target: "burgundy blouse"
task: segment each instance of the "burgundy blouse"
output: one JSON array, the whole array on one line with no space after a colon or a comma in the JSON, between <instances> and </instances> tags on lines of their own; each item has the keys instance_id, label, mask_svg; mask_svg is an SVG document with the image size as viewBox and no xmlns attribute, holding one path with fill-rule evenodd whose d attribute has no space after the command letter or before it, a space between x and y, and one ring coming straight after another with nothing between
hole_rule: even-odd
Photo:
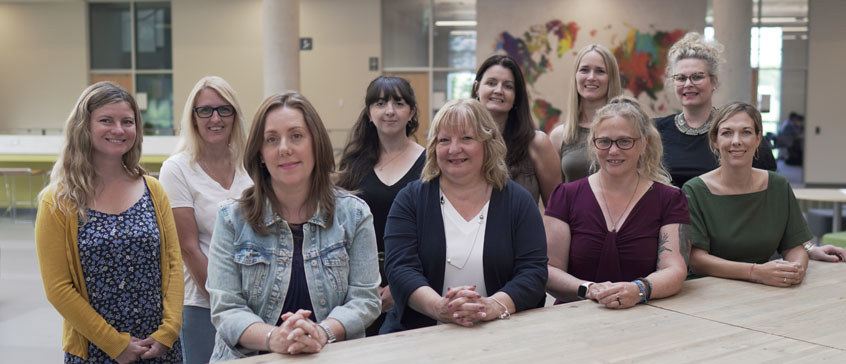
<instances>
[{"instance_id":1,"label":"burgundy blouse","mask_svg":"<svg viewBox=\"0 0 846 364\"><path fill-rule=\"evenodd\" d=\"M687 200L682 190L655 182L635 204L629 215L616 232L609 232L599 204L586 177L575 181L558 185L551 195L545 214L559 219L569 225L571 236L569 254L568 273L580 279L596 282L609 282L631 281L641 277L645 277L656 270L659 230L662 226L675 223L690 224Z\"/></svg>"}]
</instances>

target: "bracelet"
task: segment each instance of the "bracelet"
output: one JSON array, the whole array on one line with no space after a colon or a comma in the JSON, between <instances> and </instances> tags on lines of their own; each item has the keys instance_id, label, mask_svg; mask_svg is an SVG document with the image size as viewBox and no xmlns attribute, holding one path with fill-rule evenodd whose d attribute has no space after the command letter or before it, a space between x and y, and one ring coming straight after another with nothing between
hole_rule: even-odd
<instances>
[{"instance_id":1,"label":"bracelet","mask_svg":"<svg viewBox=\"0 0 846 364\"><path fill-rule=\"evenodd\" d=\"M641 298L639 302L637 303L646 303L647 299L645 295L645 288L643 284L640 280L631 281L636 284L639 290L639 295Z\"/></svg>"},{"instance_id":2,"label":"bracelet","mask_svg":"<svg viewBox=\"0 0 846 364\"><path fill-rule=\"evenodd\" d=\"M271 348L270 347L270 342L271 336L274 331L276 327L277 326L273 326L268 332L266 336L266 351L270 353L272 352Z\"/></svg>"},{"instance_id":3,"label":"bracelet","mask_svg":"<svg viewBox=\"0 0 846 364\"><path fill-rule=\"evenodd\" d=\"M645 302L651 299L652 290L652 286L650 281L646 278L638 278L637 280L641 282L644 284L645 292L645 296L644 294L645 299L644 303Z\"/></svg>"},{"instance_id":4,"label":"bracelet","mask_svg":"<svg viewBox=\"0 0 846 364\"><path fill-rule=\"evenodd\" d=\"M495 298L493 297L488 297L498 304L503 308L504 312L497 317L500 319L509 319L511 315L506 306Z\"/></svg>"},{"instance_id":5,"label":"bracelet","mask_svg":"<svg viewBox=\"0 0 846 364\"><path fill-rule=\"evenodd\" d=\"M752 273L754 268L756 264L754 263L752 263L750 267L749 274L749 280L752 281Z\"/></svg>"},{"instance_id":6,"label":"bracelet","mask_svg":"<svg viewBox=\"0 0 846 364\"><path fill-rule=\"evenodd\" d=\"M319 326L324 330L327 335L327 344L332 343L336 341L336 338L331 329L326 323L322 321L317 325Z\"/></svg>"},{"instance_id":7,"label":"bracelet","mask_svg":"<svg viewBox=\"0 0 846 364\"><path fill-rule=\"evenodd\" d=\"M811 249L816 246L814 244L812 241L807 241L809 242L803 243L803 247L806 252L806 253L810 253Z\"/></svg>"}]
</instances>

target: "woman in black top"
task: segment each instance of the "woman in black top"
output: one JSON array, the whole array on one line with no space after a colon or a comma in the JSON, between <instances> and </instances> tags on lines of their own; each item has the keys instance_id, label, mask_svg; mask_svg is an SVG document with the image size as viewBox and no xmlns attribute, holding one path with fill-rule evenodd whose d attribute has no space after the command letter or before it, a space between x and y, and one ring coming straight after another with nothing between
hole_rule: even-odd
<instances>
[{"instance_id":1,"label":"woman in black top","mask_svg":"<svg viewBox=\"0 0 846 364\"><path fill-rule=\"evenodd\" d=\"M707 135L715 112L712 97L718 86L718 67L722 60L721 55L723 46L716 42L706 42L700 34L691 31L672 46L667 55L667 76L674 88L674 93L682 106L682 112L655 119L656 127L661 135L664 151L664 163L671 175L673 185L680 187L688 180L719 167L719 162L711 152ZM777 166L768 143L760 143L753 166L761 169L776 170Z\"/></svg>"},{"instance_id":2,"label":"woman in black top","mask_svg":"<svg viewBox=\"0 0 846 364\"><path fill-rule=\"evenodd\" d=\"M417 105L413 90L407 80L398 77L380 76L371 82L367 89L364 108L354 126L341 158L337 185L356 192L369 206L373 215L378 249L382 283L379 290L382 301L382 314L366 331L367 336L377 335L386 313L394 304L384 271L384 246L383 237L387 215L398 192L410 182L419 179L425 160L424 148L410 139L418 127Z\"/></svg>"}]
</instances>

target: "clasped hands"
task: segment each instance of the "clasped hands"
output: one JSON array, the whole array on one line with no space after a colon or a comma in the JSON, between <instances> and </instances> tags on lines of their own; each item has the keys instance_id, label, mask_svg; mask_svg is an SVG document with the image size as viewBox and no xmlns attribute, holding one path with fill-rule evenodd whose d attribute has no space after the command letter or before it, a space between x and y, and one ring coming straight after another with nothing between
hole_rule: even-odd
<instances>
[{"instance_id":1,"label":"clasped hands","mask_svg":"<svg viewBox=\"0 0 846 364\"><path fill-rule=\"evenodd\" d=\"M804 278L805 272L805 267L801 264L784 260L773 260L763 264L754 264L750 269L750 280L760 282L767 285L779 287L787 287L801 283Z\"/></svg>"},{"instance_id":2,"label":"clasped hands","mask_svg":"<svg viewBox=\"0 0 846 364\"><path fill-rule=\"evenodd\" d=\"M435 302L435 306L433 310L436 314L438 322L453 323L467 327L472 327L474 322L483 321L489 321L498 318L503 310L501 306L488 297L484 297L475 291L475 285L468 285L448 288L448 292L439 300Z\"/></svg>"},{"instance_id":3,"label":"clasped hands","mask_svg":"<svg viewBox=\"0 0 846 364\"><path fill-rule=\"evenodd\" d=\"M167 352L169 348L150 337L143 340L132 336L131 335L129 344L127 346L115 360L121 364L131 363L140 359L149 359L158 357Z\"/></svg>"},{"instance_id":4,"label":"clasped hands","mask_svg":"<svg viewBox=\"0 0 846 364\"><path fill-rule=\"evenodd\" d=\"M279 327L274 327L269 340L269 346L272 352L285 354L318 353L325 346L328 340L326 332L314 322L308 318L313 312L301 309L294 313L288 312L282 315L283 322Z\"/></svg>"},{"instance_id":5,"label":"clasped hands","mask_svg":"<svg viewBox=\"0 0 846 364\"><path fill-rule=\"evenodd\" d=\"M642 299L640 290L636 284L632 282L611 282L608 281L591 284L585 297L599 303L610 309L622 309L632 307L638 304Z\"/></svg>"}]
</instances>

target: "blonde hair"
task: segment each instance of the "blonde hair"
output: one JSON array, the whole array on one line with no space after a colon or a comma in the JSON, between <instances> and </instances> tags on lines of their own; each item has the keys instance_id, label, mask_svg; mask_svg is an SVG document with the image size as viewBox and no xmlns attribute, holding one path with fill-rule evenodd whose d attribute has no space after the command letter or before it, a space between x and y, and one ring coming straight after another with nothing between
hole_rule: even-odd
<instances>
[{"instance_id":1,"label":"blonde hair","mask_svg":"<svg viewBox=\"0 0 846 364\"><path fill-rule=\"evenodd\" d=\"M217 76L206 76L199 80L189 94L184 107L180 124L179 134L180 138L175 153L185 152L189 155L193 165L200 156L204 144L197 128L194 109L198 95L204 89L212 90L234 107L235 113L228 143L233 163L238 168L243 168L239 162L242 160L246 142L247 125L244 120L237 94L228 82Z\"/></svg>"},{"instance_id":2,"label":"blonde hair","mask_svg":"<svg viewBox=\"0 0 846 364\"><path fill-rule=\"evenodd\" d=\"M724 48L723 45L716 41L705 41L702 35L696 32L688 32L669 49L667 57L667 66L665 72L668 82L672 78L676 64L683 59L699 59L705 62L711 79L718 82L719 64L723 62L722 53Z\"/></svg>"},{"instance_id":3,"label":"blonde hair","mask_svg":"<svg viewBox=\"0 0 846 364\"><path fill-rule=\"evenodd\" d=\"M77 214L81 223L85 223L87 219L85 213L89 202L95 198L96 172L92 163L91 115L94 110L111 103L126 102L134 113L136 135L133 146L122 156L124 170L132 177L140 177L147 173L139 164L142 153L143 130L141 115L136 103L131 94L119 85L108 81L102 81L87 87L80 95L65 124L65 137L64 144L51 173L49 185L41 192L39 199L45 193L51 193L59 211L65 215Z\"/></svg>"},{"instance_id":4,"label":"blonde hair","mask_svg":"<svg viewBox=\"0 0 846 364\"><path fill-rule=\"evenodd\" d=\"M588 138L593 153L589 153L593 171L598 168L596 153L596 147L592 141L600 125L605 120L617 116L622 117L632 122L638 134L636 138L646 141L644 153L639 158L637 168L639 173L651 180L670 186L671 178L663 164L663 147L660 135L654 125L636 100L628 96L619 96L614 98L597 112L592 122Z\"/></svg>"},{"instance_id":5,"label":"blonde hair","mask_svg":"<svg viewBox=\"0 0 846 364\"><path fill-rule=\"evenodd\" d=\"M435 116L431 124L427 139L426 160L421 176L422 182L428 182L441 175L441 171L437 161L436 150L439 132L444 129L461 130L465 128L473 129L479 141L483 144L484 154L482 169L482 174L485 180L496 188L501 190L505 187L508 177L508 170L505 162L506 146L501 133L486 108L478 101L474 99L456 99L449 102L441 108Z\"/></svg>"},{"instance_id":6,"label":"blonde hair","mask_svg":"<svg viewBox=\"0 0 846 364\"><path fill-rule=\"evenodd\" d=\"M332 148L328 133L319 115L310 102L302 95L296 92L290 91L283 94L275 94L264 100L255 115L249 134L244 155L244 168L255 184L244 191L240 200L246 220L255 231L264 236L272 233L264 223L263 216L267 201L276 199L271 183L271 178L266 165L261 160L267 116L276 109L288 108L297 110L302 113L306 127L312 139L312 151L314 159L314 166L310 176L309 190L306 203L324 213L328 227L332 225L335 208L336 189L331 177L335 164Z\"/></svg>"},{"instance_id":7,"label":"blonde hair","mask_svg":"<svg viewBox=\"0 0 846 364\"><path fill-rule=\"evenodd\" d=\"M714 147L718 137L719 128L721 124L736 114L742 112L749 116L752 120L754 129L756 136L761 137L762 135L762 118L758 109L754 106L748 103L741 101L734 101L718 109L714 117L714 121L711 126L708 134L710 143L709 144L711 150L718 159L721 157L718 149ZM757 155L757 147L756 149L756 157Z\"/></svg>"},{"instance_id":8,"label":"blonde hair","mask_svg":"<svg viewBox=\"0 0 846 364\"><path fill-rule=\"evenodd\" d=\"M566 144L577 143L579 114L582 112L581 97L578 93L575 76L578 72L581 61L586 54L592 51L599 53L604 59L607 73L609 78L606 96L606 101L611 99L621 94L622 90L619 68L615 57L612 52L602 45L596 44L592 44L582 48L575 59L573 71L573 80L570 85L568 108L564 119L563 130L563 139ZM559 149L562 146L554 146Z\"/></svg>"}]
</instances>

